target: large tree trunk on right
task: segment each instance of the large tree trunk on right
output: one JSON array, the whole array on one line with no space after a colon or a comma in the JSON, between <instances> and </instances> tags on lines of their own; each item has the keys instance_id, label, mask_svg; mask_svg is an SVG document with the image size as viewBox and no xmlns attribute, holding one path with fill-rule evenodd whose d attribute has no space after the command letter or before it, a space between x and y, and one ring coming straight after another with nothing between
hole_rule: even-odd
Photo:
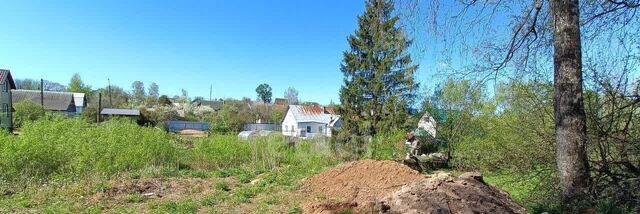
<instances>
[{"instance_id":1,"label":"large tree trunk on right","mask_svg":"<svg viewBox=\"0 0 640 214\"><path fill-rule=\"evenodd\" d=\"M584 200L588 190L590 177L586 148L586 118L582 93L583 89L581 45L578 0L551 0L551 9L553 17L554 30L553 34L554 54L554 107L556 126L556 157L564 203L570 205Z\"/></svg>"}]
</instances>

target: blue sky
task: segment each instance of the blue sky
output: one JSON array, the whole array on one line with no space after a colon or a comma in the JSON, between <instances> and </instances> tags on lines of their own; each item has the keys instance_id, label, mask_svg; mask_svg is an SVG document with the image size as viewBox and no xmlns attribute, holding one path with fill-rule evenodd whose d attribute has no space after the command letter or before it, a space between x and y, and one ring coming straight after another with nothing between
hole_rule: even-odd
<instances>
[{"instance_id":1,"label":"blue sky","mask_svg":"<svg viewBox=\"0 0 640 214\"><path fill-rule=\"evenodd\" d=\"M80 73L85 82L94 88L107 86L107 78L111 79L112 84L128 89L135 80L143 81L147 86L152 82L159 84L161 94L178 95L183 87L191 97L200 96L209 97L209 86L213 84L213 96L227 98L255 97L255 87L262 82L272 85L274 97L281 97L287 87L294 87L299 91L301 100L328 103L332 100L339 102L338 92L343 79L339 69L343 51L349 47L345 38L357 28L356 16L363 12L365 1L355 0L301 1L123 1L27 1L2 1L0 5L0 67L10 69L15 78L42 78L66 84L74 72Z\"/></svg>"}]
</instances>

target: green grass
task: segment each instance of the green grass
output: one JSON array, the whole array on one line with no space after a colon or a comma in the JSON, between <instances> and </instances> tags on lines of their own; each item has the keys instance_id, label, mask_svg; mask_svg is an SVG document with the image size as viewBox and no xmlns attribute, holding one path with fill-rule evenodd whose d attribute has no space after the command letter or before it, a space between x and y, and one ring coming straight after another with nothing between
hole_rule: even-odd
<instances>
[{"instance_id":1,"label":"green grass","mask_svg":"<svg viewBox=\"0 0 640 214\"><path fill-rule=\"evenodd\" d=\"M147 199L144 196L138 193L133 193L135 194L130 194L125 197L124 200L129 203L140 203L145 201Z\"/></svg>"},{"instance_id":2,"label":"green grass","mask_svg":"<svg viewBox=\"0 0 640 214\"><path fill-rule=\"evenodd\" d=\"M172 213L187 214L196 213L198 210L198 204L191 200L186 200L188 201L176 202L170 202L162 204L152 206L152 211L155 213Z\"/></svg>"},{"instance_id":3,"label":"green grass","mask_svg":"<svg viewBox=\"0 0 640 214\"><path fill-rule=\"evenodd\" d=\"M215 188L220 191L227 192L231 190L229 183L225 181L220 181L215 184Z\"/></svg>"},{"instance_id":4,"label":"green grass","mask_svg":"<svg viewBox=\"0 0 640 214\"><path fill-rule=\"evenodd\" d=\"M191 213L202 207L208 207L220 204L236 205L250 203L259 196L260 211L270 211L270 207L287 201L265 195L286 191L294 191L299 180L319 172L340 162L324 144L313 141L304 141L293 146L287 145L281 135L275 135L250 141L239 141L236 136L217 136L178 143L169 135L158 129L141 127L127 120L114 120L98 125L79 120L49 116L31 123L25 123L20 137L0 133L0 167L3 171L0 175L0 212L42 212L85 213L95 209L99 212L130 213L140 212L134 206L145 203L154 204L156 199L149 199L140 194L125 194L121 202L105 198L95 207L91 199L97 194L104 194L110 190L114 181L132 179L193 179L214 180L211 188L216 189L215 193L196 199L187 196L202 193L209 187L199 185L193 186L186 190L185 200L153 205L151 211L158 213ZM194 147L184 146L186 142Z\"/></svg>"},{"instance_id":5,"label":"green grass","mask_svg":"<svg viewBox=\"0 0 640 214\"><path fill-rule=\"evenodd\" d=\"M225 192L217 192L204 198L201 203L204 206L213 206L226 201L230 198L229 197Z\"/></svg>"},{"instance_id":6,"label":"green grass","mask_svg":"<svg viewBox=\"0 0 640 214\"><path fill-rule=\"evenodd\" d=\"M109 175L121 172L139 169L149 166L168 166L176 164L176 150L164 132L154 129L140 127L130 122L114 120L99 126L87 123L79 119L71 119L54 117L26 124L23 128L21 136L15 137L2 136L2 149L0 149L0 167L4 170L0 175L0 179L22 183L26 180L45 181L55 181L72 180L84 176L94 174L104 174Z\"/></svg>"}]
</instances>

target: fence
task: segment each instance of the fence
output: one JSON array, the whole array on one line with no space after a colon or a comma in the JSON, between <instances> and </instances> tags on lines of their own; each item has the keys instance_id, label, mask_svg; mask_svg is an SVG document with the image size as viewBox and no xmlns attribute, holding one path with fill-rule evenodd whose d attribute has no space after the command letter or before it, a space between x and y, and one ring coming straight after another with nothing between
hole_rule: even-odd
<instances>
[{"instance_id":1,"label":"fence","mask_svg":"<svg viewBox=\"0 0 640 214\"><path fill-rule=\"evenodd\" d=\"M199 122L179 121L169 121L167 122L166 123L166 128L169 132L173 132L185 130L194 130L205 131L209 131L209 124L205 122Z\"/></svg>"}]
</instances>

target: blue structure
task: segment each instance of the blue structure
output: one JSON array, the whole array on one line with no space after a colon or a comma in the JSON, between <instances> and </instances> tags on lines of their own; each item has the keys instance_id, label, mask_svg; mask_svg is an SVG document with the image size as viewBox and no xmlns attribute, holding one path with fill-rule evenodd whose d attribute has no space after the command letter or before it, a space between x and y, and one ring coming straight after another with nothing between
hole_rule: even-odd
<instances>
[{"instance_id":1,"label":"blue structure","mask_svg":"<svg viewBox=\"0 0 640 214\"><path fill-rule=\"evenodd\" d=\"M176 132L184 130L192 130L205 131L209 131L209 124L205 122L200 122L180 121L167 121L166 124L166 129L170 132Z\"/></svg>"}]
</instances>

